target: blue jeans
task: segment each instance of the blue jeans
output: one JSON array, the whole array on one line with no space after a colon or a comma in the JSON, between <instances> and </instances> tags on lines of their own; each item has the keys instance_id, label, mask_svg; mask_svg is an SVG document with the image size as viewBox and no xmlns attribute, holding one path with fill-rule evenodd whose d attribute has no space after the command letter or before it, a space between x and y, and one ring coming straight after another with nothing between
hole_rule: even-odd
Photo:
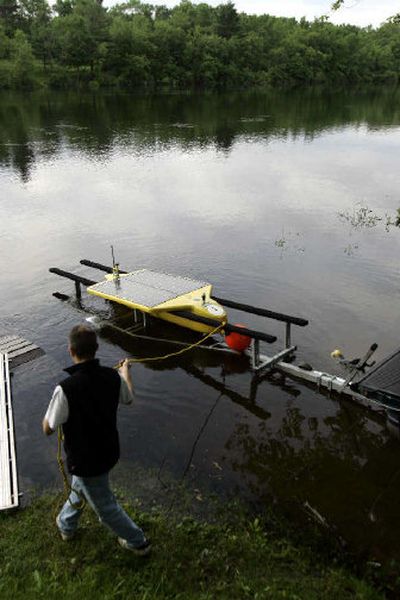
<instances>
[{"instance_id":1,"label":"blue jeans","mask_svg":"<svg viewBox=\"0 0 400 600\"><path fill-rule=\"evenodd\" d=\"M124 539L128 542L128 546L133 548L141 546L146 539L143 532L132 520L117 502L116 499L109 486L109 475L106 473L102 475L93 477L84 477L72 476L71 486L72 490L68 499L61 510L57 518L57 524L60 530L64 533L74 533L77 528L82 509L73 506L71 502L77 506L81 500L78 495L74 490L86 498L87 502L97 514L99 521L108 527L117 536Z\"/></svg>"}]
</instances>

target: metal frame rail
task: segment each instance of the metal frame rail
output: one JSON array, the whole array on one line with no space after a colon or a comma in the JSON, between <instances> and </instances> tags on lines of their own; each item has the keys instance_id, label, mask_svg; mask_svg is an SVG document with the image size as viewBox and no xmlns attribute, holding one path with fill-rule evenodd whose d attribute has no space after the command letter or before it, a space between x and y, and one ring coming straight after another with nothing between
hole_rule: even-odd
<instances>
[{"instance_id":1,"label":"metal frame rail","mask_svg":"<svg viewBox=\"0 0 400 600\"><path fill-rule=\"evenodd\" d=\"M97 282L63 270L55 267L51 267L49 272L71 280L75 282L77 299L81 299L81 285L88 286L93 285ZM251 338L264 341L271 344L277 340L276 336L253 330L239 327L228 324L223 328L229 333L234 332L247 335ZM215 327L215 320L209 319L194 315L187 311L173 311L178 315L193 321L205 323ZM101 270L108 272L113 272L103 265ZM81 261L82 264L88 264L85 262ZM119 273L124 273L121 269ZM89 266L94 266L94 263Z\"/></svg>"},{"instance_id":2,"label":"metal frame rail","mask_svg":"<svg viewBox=\"0 0 400 600\"><path fill-rule=\"evenodd\" d=\"M9 363L8 354L0 353L0 510L8 510L19 506L19 497L16 453L13 418Z\"/></svg>"}]
</instances>

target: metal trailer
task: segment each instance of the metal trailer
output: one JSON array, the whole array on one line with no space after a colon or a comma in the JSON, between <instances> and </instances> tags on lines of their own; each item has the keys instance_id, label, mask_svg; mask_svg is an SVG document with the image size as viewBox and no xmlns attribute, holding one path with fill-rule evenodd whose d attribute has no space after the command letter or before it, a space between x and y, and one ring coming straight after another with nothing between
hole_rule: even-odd
<instances>
[{"instance_id":1,"label":"metal trailer","mask_svg":"<svg viewBox=\"0 0 400 600\"><path fill-rule=\"evenodd\" d=\"M284 323L285 328L284 343L284 348L273 354L266 354L261 347L261 343L271 344L277 340L276 336L255 330L235 326L228 323L224 326L225 333L235 332L251 337L251 347L244 352L249 358L252 372L256 375L260 375L276 370L291 377L311 384L318 389L324 389L331 393L351 400L371 410L385 413L390 416L391 422L399 424L400 418L400 395L393 400L388 398L385 393L375 394L370 393L365 385L357 387L357 383L363 375L366 368L371 366L368 362L377 348L377 344L372 344L363 358L342 362L348 369L348 377L342 377L311 368L307 365L300 365L294 363L297 346L292 344L292 326L304 327L309 324L306 319L281 313L215 296L212 297L222 306ZM157 341L167 341L160 338L145 335L146 320L140 317L137 311L134 311L134 326L123 331L134 337ZM77 299L81 299L81 285L88 286L95 285L95 281L55 268L51 268L50 272L75 281ZM80 264L111 274L113 273L113 267L85 259L81 259ZM233 352L222 340L209 345L199 345L203 348L221 352ZM210 324L214 322L185 311L175 311L182 317ZM185 343L177 340L168 340L172 343L179 345L185 345ZM400 349L398 353L400 372ZM118 270L123 275L128 271ZM57 298L63 296L56 293Z\"/></svg>"}]
</instances>

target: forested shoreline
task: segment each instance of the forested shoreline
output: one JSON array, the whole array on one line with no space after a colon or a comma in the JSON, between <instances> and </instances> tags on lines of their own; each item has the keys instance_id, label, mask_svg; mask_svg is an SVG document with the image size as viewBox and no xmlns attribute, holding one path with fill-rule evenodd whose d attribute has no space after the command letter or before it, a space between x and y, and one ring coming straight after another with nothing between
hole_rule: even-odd
<instances>
[{"instance_id":1,"label":"forested shoreline","mask_svg":"<svg viewBox=\"0 0 400 600\"><path fill-rule=\"evenodd\" d=\"M0 89L30 89L44 87L67 89L74 87L116 87L129 90L186 89L213 90L262 86L289 87L315 85L340 85L398 83L400 71L400 24L393 21L385 23L377 29L345 25L335 26L325 17L311 22L267 15L256 16L238 12L232 2L213 7L205 3L195 4L185 0L172 9L159 5L146 4L133 0L106 9L99 0L58 0L52 7L44 0L0 0Z\"/></svg>"}]
</instances>

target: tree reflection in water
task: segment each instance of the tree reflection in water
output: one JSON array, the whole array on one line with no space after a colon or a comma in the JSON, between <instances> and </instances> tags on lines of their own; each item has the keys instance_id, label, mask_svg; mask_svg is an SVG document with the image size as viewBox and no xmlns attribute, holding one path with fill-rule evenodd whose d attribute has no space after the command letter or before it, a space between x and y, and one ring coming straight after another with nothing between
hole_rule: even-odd
<instances>
[{"instance_id":1,"label":"tree reflection in water","mask_svg":"<svg viewBox=\"0 0 400 600\"><path fill-rule=\"evenodd\" d=\"M86 94L55 92L25 94L2 92L0 99L0 166L10 167L18 173L24 183L28 180L34 163L45 158L52 158L67 148L91 157L109 159L114 148L121 145L132 149L135 154L145 151L149 152L175 146L195 148L214 147L223 152L229 152L238 138L260 139L265 141L302 138L309 141L320 135L345 124L372 128L382 125L398 124L397 111L399 92L391 88L365 91L334 91L315 88L310 90L229 92L224 94L197 94L133 95L108 93Z\"/></svg>"},{"instance_id":2,"label":"tree reflection in water","mask_svg":"<svg viewBox=\"0 0 400 600\"><path fill-rule=\"evenodd\" d=\"M315 509L356 550L376 559L399 558L397 507L400 501L398 454L399 442L389 434L381 418L343 401L337 403L337 410L334 415L319 417L305 417L301 407L302 393L294 405L288 405L279 422L261 421L254 425L249 422L236 424L234 433L225 445L229 457L235 456L231 463L233 469L238 472L261 503L275 501L288 510L292 515L302 509L306 503Z\"/></svg>"}]
</instances>

